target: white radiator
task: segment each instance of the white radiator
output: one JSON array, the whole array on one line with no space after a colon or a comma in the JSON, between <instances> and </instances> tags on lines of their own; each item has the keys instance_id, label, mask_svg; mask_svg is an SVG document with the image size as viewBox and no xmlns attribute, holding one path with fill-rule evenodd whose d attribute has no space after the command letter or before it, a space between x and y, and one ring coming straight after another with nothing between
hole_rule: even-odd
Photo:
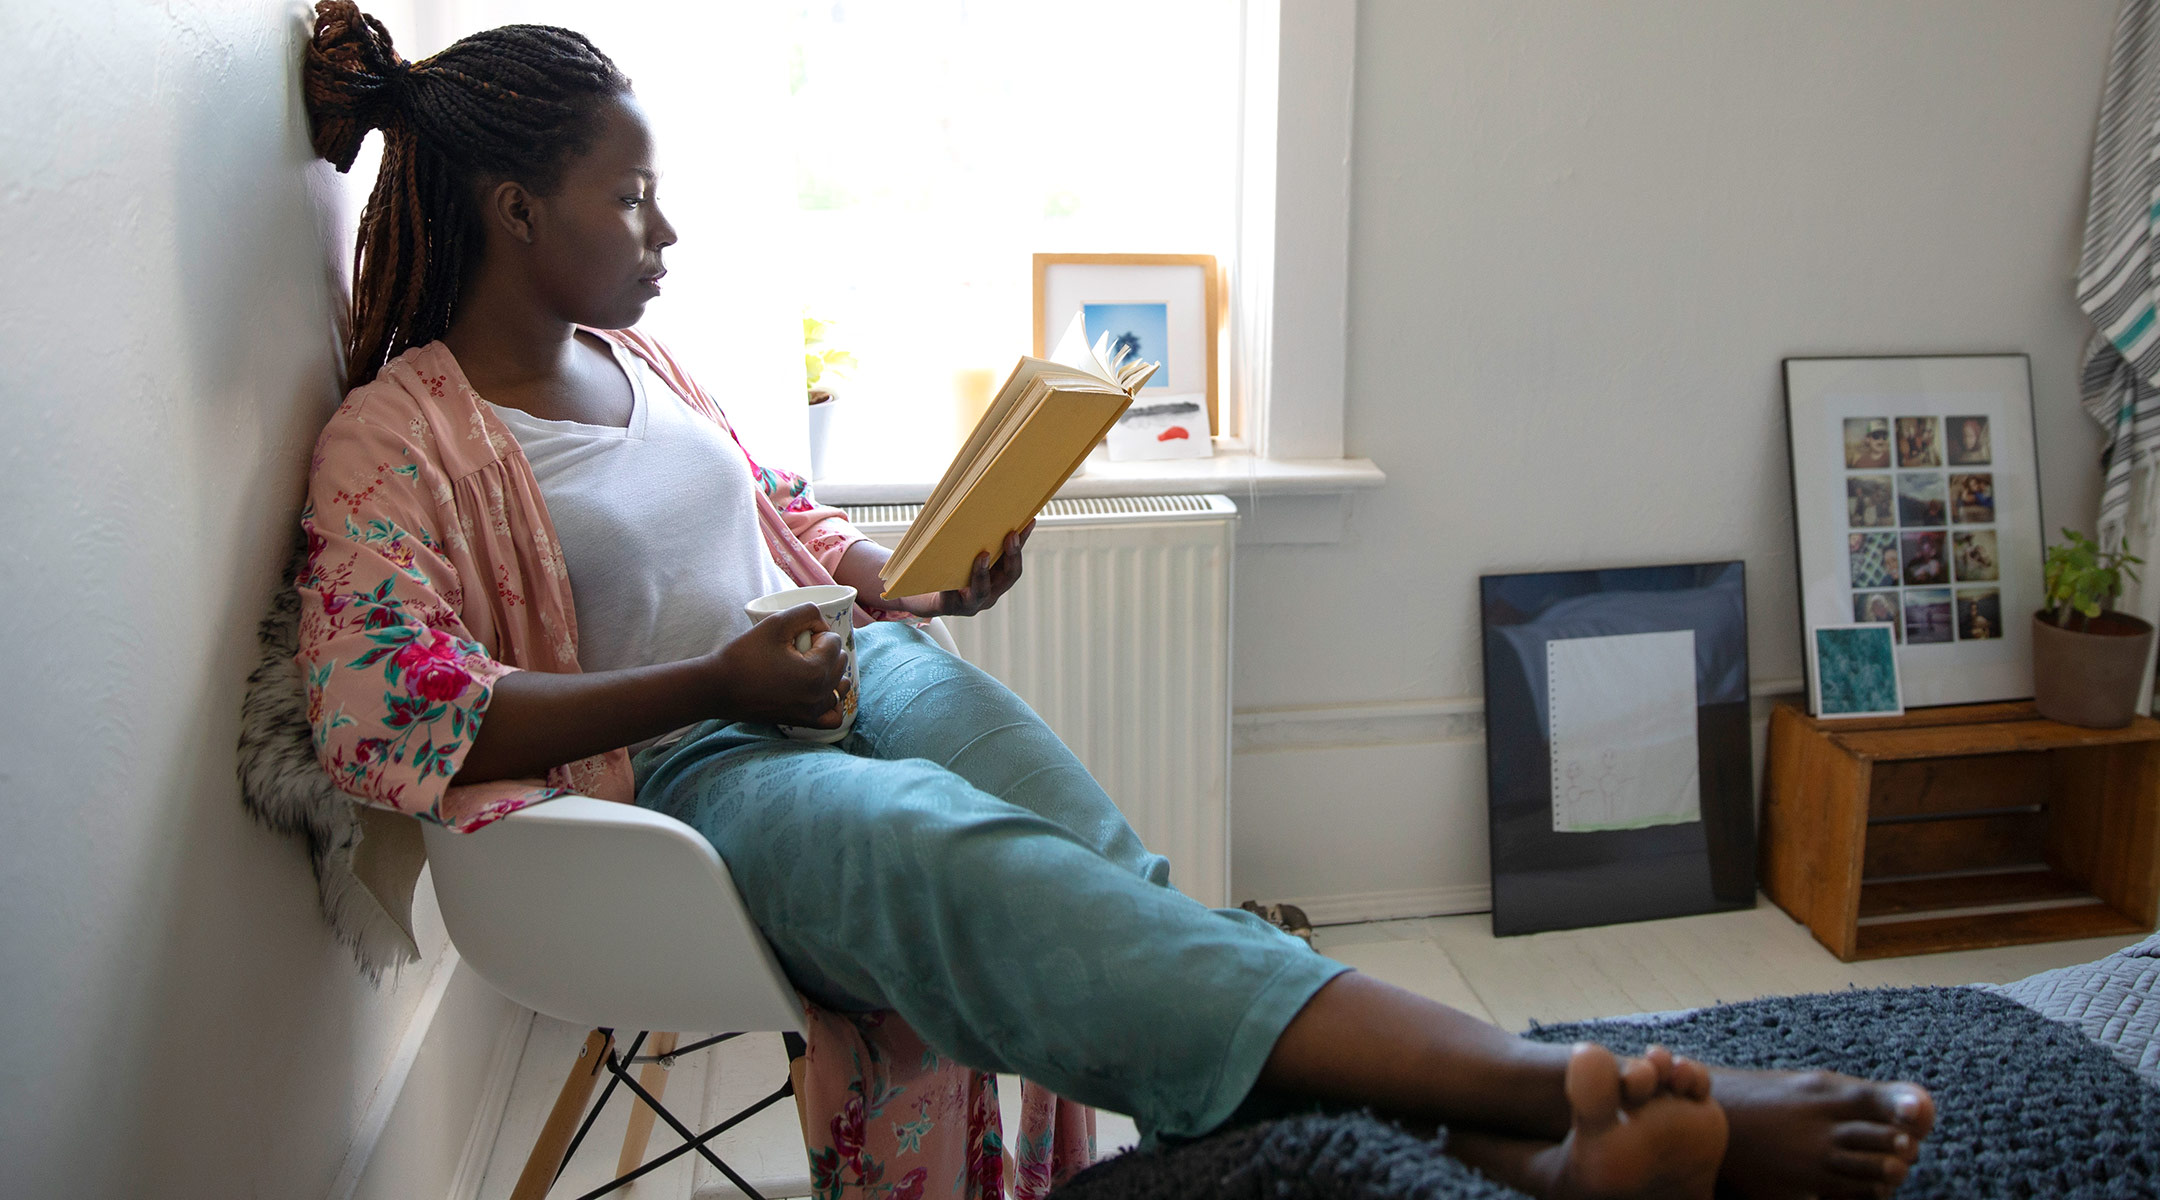
<instances>
[{"instance_id":1,"label":"white radiator","mask_svg":"<svg viewBox=\"0 0 2160 1200\"><path fill-rule=\"evenodd\" d=\"M1002 681L1029 704L1082 760L1152 850L1171 859L1173 884L1189 896L1216 907L1229 903L1230 655L1236 508L1224 495L1054 500L1043 512L1025 551L1023 580L988 613L947 622L964 657ZM895 546L920 505L865 505L849 510L855 525L883 544Z\"/></svg>"}]
</instances>

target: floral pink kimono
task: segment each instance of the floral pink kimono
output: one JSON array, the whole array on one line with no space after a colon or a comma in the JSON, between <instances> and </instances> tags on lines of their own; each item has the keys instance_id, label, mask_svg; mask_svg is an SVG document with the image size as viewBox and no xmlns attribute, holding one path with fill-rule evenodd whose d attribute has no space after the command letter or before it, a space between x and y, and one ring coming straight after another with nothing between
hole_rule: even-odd
<instances>
[{"instance_id":1,"label":"floral pink kimono","mask_svg":"<svg viewBox=\"0 0 2160 1200\"><path fill-rule=\"evenodd\" d=\"M469 385L449 350L438 342L405 352L345 399L319 438L302 522L308 541L307 568L296 582L302 602L299 655L319 760L341 788L363 802L470 832L520 808L572 793L631 803L633 782L628 757L621 749L557 767L543 779L451 786L486 711L495 681L516 669L577 673L577 629L568 573L536 480L513 436ZM844 1015L807 1004L809 1050L802 1087L816 1195L871 1200L1002 1196L1008 1172L1017 1196L1032 1197L1093 1159L1094 1112L1027 1084L1017 1161L1003 1152L994 1079L936 1055L894 1013ZM776 563L799 584L821 584L860 535L837 509L815 506L799 477L757 466L761 534ZM657 343L630 331L595 331L638 355L691 407L727 429L724 414ZM857 607L856 623L893 616Z\"/></svg>"}]
</instances>

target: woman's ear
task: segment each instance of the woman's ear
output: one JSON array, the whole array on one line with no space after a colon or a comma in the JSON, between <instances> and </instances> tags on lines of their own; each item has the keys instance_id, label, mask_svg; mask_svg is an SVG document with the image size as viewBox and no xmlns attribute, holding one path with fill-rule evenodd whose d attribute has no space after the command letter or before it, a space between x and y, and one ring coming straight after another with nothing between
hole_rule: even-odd
<instances>
[{"instance_id":1,"label":"woman's ear","mask_svg":"<svg viewBox=\"0 0 2160 1200\"><path fill-rule=\"evenodd\" d=\"M525 244L532 244L535 233L531 197L521 185L515 182L505 181L494 185L487 190L484 208L490 221L514 239Z\"/></svg>"}]
</instances>

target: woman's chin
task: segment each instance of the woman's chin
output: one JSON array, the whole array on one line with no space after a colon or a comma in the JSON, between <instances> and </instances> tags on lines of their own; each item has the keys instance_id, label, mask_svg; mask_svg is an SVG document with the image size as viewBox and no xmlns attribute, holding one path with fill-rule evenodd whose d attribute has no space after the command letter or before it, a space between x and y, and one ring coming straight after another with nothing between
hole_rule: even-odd
<instances>
[{"instance_id":1,"label":"woman's chin","mask_svg":"<svg viewBox=\"0 0 2160 1200\"><path fill-rule=\"evenodd\" d=\"M589 328L609 330L619 330L633 327L642 319L646 306L646 300L640 299L632 303L612 304L605 312L577 322Z\"/></svg>"}]
</instances>

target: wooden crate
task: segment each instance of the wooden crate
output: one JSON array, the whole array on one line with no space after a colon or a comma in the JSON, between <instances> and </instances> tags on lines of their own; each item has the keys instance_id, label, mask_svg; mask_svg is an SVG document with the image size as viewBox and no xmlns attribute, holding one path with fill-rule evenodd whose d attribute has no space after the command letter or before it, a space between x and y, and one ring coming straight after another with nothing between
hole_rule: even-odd
<instances>
[{"instance_id":1,"label":"wooden crate","mask_svg":"<svg viewBox=\"0 0 2160 1200\"><path fill-rule=\"evenodd\" d=\"M1894 718L1816 720L1788 701L1772 711L1761 838L1763 882L1768 895L1844 961L2146 931L2160 911L2160 722L2141 716L2123 730L2093 730L2046 721L2027 702L1933 708Z\"/></svg>"}]
</instances>

